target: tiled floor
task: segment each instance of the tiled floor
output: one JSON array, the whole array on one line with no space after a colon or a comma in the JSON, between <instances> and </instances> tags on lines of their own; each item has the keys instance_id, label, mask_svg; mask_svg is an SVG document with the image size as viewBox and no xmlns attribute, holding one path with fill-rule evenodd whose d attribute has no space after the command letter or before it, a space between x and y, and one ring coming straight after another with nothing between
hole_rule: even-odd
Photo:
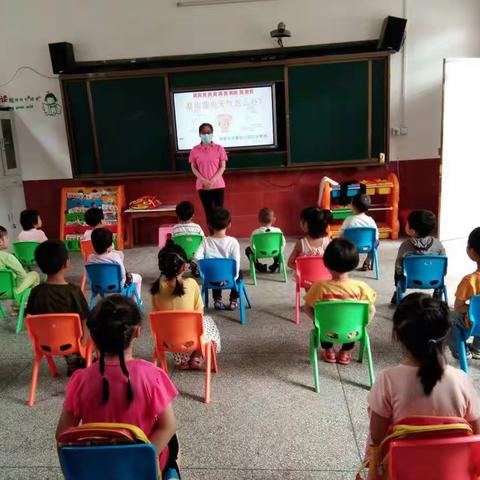
<instances>
[{"instance_id":1,"label":"tiled floor","mask_svg":"<svg viewBox=\"0 0 480 480\"><path fill-rule=\"evenodd\" d=\"M239 326L238 312L212 313L221 333L223 350L219 356L219 372L212 380L212 404L207 406L200 401L203 391L203 373L173 371L172 378L182 394L174 403L182 449L181 463L183 478L187 480L251 479L334 480L353 479L363 451L368 426L367 409L368 375L366 366L354 362L348 367L320 363L321 394L314 393L312 373L308 358L309 323L303 315L300 327L294 324L294 282L283 283L278 275L262 274L255 288L246 280L254 308L247 312L247 325ZM41 371L37 391L37 403L32 409L26 405L31 372L31 348L25 332L15 335L13 318L0 326L0 479L62 479L54 443L54 431L61 407L67 380L63 373L63 363L59 362L61 377L50 378L45 366ZM380 247L381 280L374 280L371 273L357 272L355 276L366 280L378 293L377 314L370 330L376 372L401 360L400 348L391 342L391 310L388 304L392 293L393 259L399 243L386 241ZM143 295L147 313L151 307L147 288L156 276L156 248L148 247L126 251L126 268L144 276ZM153 347L146 321L142 336L136 347L136 355L150 360ZM81 272L80 255L73 255L70 281L79 282ZM451 261L449 281L451 299L459 274L468 272L455 270L456 263ZM480 371L473 365L472 374L476 384L480 385ZM463 255L463 246L456 246L448 255Z\"/></svg>"}]
</instances>

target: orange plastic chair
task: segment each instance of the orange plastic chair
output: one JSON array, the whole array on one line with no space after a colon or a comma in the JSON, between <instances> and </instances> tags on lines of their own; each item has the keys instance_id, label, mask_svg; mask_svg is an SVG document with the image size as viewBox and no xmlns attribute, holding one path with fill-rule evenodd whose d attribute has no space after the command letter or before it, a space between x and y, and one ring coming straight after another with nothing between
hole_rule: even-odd
<instances>
[{"instance_id":1,"label":"orange plastic chair","mask_svg":"<svg viewBox=\"0 0 480 480\"><path fill-rule=\"evenodd\" d=\"M321 280L329 280L332 278L328 269L326 268L322 257L316 256L301 256L296 259L296 308L295 323L300 324L300 294L302 288L308 290L311 286L314 283Z\"/></svg>"},{"instance_id":2,"label":"orange plastic chair","mask_svg":"<svg viewBox=\"0 0 480 480\"><path fill-rule=\"evenodd\" d=\"M86 361L88 367L91 363L92 342L90 339L86 346L82 345L81 340L83 333L82 323L79 314L65 313L67 314L52 314L32 315L26 317L26 325L28 334L33 344L34 358L31 386L28 405L32 407L35 401L36 388L40 363L43 357L46 359L52 376L57 377L58 373L53 358L55 356L65 356L75 353L79 353Z\"/></svg>"},{"instance_id":3,"label":"orange plastic chair","mask_svg":"<svg viewBox=\"0 0 480 480\"><path fill-rule=\"evenodd\" d=\"M162 367L166 372L168 372L165 352L183 353L192 352L196 350L201 350L205 360L205 386L204 403L210 403L210 394L211 372L217 373L218 369L216 357L216 350L213 342L204 342L203 337L203 316L201 312L186 310L176 310L174 311L163 311L151 312L149 316L150 320L151 330L155 341L154 348L153 361L156 365L159 359Z\"/></svg>"},{"instance_id":4,"label":"orange plastic chair","mask_svg":"<svg viewBox=\"0 0 480 480\"><path fill-rule=\"evenodd\" d=\"M84 240L80 241L80 247L83 259L84 264L86 264L88 259L89 255L95 253L91 240ZM82 277L82 278L80 287L83 293L84 290L86 285L87 275L86 270L84 270Z\"/></svg>"}]
</instances>

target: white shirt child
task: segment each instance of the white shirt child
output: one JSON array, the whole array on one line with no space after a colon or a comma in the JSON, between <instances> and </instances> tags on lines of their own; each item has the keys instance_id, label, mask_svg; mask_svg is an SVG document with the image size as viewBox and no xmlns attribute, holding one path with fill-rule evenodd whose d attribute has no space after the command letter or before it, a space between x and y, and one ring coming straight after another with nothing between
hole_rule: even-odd
<instances>
[{"instance_id":1,"label":"white shirt child","mask_svg":"<svg viewBox=\"0 0 480 480\"><path fill-rule=\"evenodd\" d=\"M375 228L376 232L376 239L379 240L379 235L378 228L375 221L372 217L365 214L365 213L356 214L345 218L341 227L341 232L348 228L363 227L368 227Z\"/></svg>"},{"instance_id":2,"label":"white shirt child","mask_svg":"<svg viewBox=\"0 0 480 480\"><path fill-rule=\"evenodd\" d=\"M205 237L203 241L195 254L195 259L198 260L208 258L231 258L236 260L237 272L237 278L240 270L240 245L237 239L231 236L219 237L209 237Z\"/></svg>"},{"instance_id":3,"label":"white shirt child","mask_svg":"<svg viewBox=\"0 0 480 480\"><path fill-rule=\"evenodd\" d=\"M200 225L193 222L187 222L183 223L179 223L174 225L172 229L172 236L187 234L191 234L190 235L194 234L204 236L204 233Z\"/></svg>"},{"instance_id":4,"label":"white shirt child","mask_svg":"<svg viewBox=\"0 0 480 480\"><path fill-rule=\"evenodd\" d=\"M275 233L283 233L281 229L277 227L273 226L268 227L266 226L260 226L253 231L250 238L250 242L252 245L252 241L253 235L254 235L258 233L266 233L270 232ZM282 243L284 247L286 242L284 236L283 238L283 242Z\"/></svg>"},{"instance_id":5,"label":"white shirt child","mask_svg":"<svg viewBox=\"0 0 480 480\"><path fill-rule=\"evenodd\" d=\"M33 228L29 230L23 230L19 233L18 237L18 241L21 242L37 242L41 243L48 240L48 239L44 232L40 229Z\"/></svg>"}]
</instances>

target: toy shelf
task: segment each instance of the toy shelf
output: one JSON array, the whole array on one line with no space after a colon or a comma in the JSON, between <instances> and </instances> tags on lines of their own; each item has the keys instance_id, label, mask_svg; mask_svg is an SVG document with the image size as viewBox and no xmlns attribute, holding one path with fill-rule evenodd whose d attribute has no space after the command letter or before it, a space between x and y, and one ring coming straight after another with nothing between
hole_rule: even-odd
<instances>
[{"instance_id":1,"label":"toy shelf","mask_svg":"<svg viewBox=\"0 0 480 480\"><path fill-rule=\"evenodd\" d=\"M122 249L124 245L122 215L122 211L125 207L125 195L123 184L118 186L96 187L79 186L77 187L65 187L61 189L60 230L60 238L64 241L66 246L69 251L80 251L80 241L83 237L84 232L91 228L85 222L85 212L90 208L95 207L102 208L104 215L104 227L112 231L114 239L115 248Z\"/></svg>"},{"instance_id":2,"label":"toy shelf","mask_svg":"<svg viewBox=\"0 0 480 480\"><path fill-rule=\"evenodd\" d=\"M399 184L397 176L391 172L386 179L366 180L361 180L356 184L349 185L347 189L347 198L350 198L361 192L361 184L366 185L366 192L372 199L372 204L369 212L376 220L379 231L380 238L385 238L398 239L399 231L398 211L399 193ZM319 205L321 209L330 209L336 222L330 228L331 235L335 237L339 235L341 223L345 218L353 214L351 207L338 204L341 189L339 185L332 185L326 181Z\"/></svg>"}]
</instances>

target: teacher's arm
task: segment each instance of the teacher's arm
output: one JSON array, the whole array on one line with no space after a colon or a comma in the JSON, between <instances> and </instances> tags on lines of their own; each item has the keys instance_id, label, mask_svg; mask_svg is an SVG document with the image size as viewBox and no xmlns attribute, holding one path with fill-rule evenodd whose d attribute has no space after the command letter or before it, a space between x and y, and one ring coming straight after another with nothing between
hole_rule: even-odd
<instances>
[{"instance_id":1,"label":"teacher's arm","mask_svg":"<svg viewBox=\"0 0 480 480\"><path fill-rule=\"evenodd\" d=\"M204 178L194 165L195 164L191 163L191 168L193 173L198 180L202 183L204 187L208 187L209 189L211 182L212 181L205 178Z\"/></svg>"},{"instance_id":2,"label":"teacher's arm","mask_svg":"<svg viewBox=\"0 0 480 480\"><path fill-rule=\"evenodd\" d=\"M225 171L226 167L226 162L227 161L223 160L220 162L220 166L219 168L212 178L210 179L210 183L213 184L214 184L218 181Z\"/></svg>"}]
</instances>

